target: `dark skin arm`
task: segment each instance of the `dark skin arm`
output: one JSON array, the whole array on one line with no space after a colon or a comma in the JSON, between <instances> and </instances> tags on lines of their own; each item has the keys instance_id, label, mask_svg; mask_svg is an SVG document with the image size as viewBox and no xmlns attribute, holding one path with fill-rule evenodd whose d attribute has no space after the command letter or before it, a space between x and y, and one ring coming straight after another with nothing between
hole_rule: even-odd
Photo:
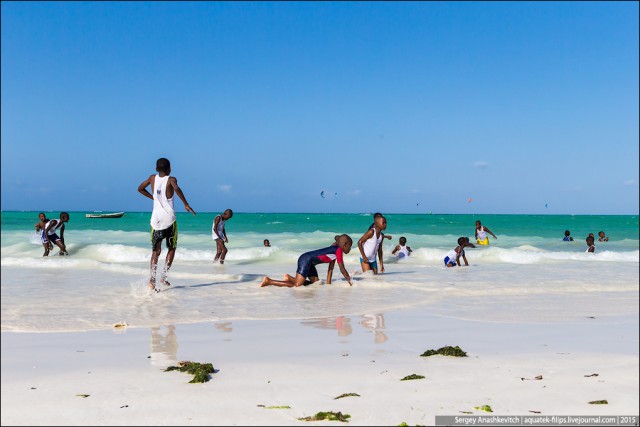
<instances>
[{"instance_id":1,"label":"dark skin arm","mask_svg":"<svg viewBox=\"0 0 640 427\"><path fill-rule=\"evenodd\" d=\"M176 177L170 177L168 183L167 193L167 197L169 198L173 197L174 192L176 193L183 203L186 211L191 213L195 216L196 214L194 210L190 207L182 191L178 185Z\"/></svg>"},{"instance_id":2,"label":"dark skin arm","mask_svg":"<svg viewBox=\"0 0 640 427\"><path fill-rule=\"evenodd\" d=\"M392 255L396 255L394 254L400 249L400 245L398 245L393 249L392 254ZM410 249L409 250L410 252Z\"/></svg>"},{"instance_id":3,"label":"dark skin arm","mask_svg":"<svg viewBox=\"0 0 640 427\"><path fill-rule=\"evenodd\" d=\"M144 196L152 200L153 200L153 195L145 188L151 185L151 190L153 191L154 182L155 178L155 175L150 175L149 177L140 184L138 188L138 192L142 194Z\"/></svg>"},{"instance_id":4,"label":"dark skin arm","mask_svg":"<svg viewBox=\"0 0 640 427\"><path fill-rule=\"evenodd\" d=\"M366 241L372 237L374 233L374 229L370 229L359 239L358 244L358 248L360 252L361 256L361 257L364 263L368 263L368 260L364 253L363 245Z\"/></svg>"},{"instance_id":5,"label":"dark skin arm","mask_svg":"<svg viewBox=\"0 0 640 427\"><path fill-rule=\"evenodd\" d=\"M380 265L380 272L384 272L383 257L383 246L382 241L378 247L378 254Z\"/></svg>"},{"instance_id":6,"label":"dark skin arm","mask_svg":"<svg viewBox=\"0 0 640 427\"><path fill-rule=\"evenodd\" d=\"M352 286L352 282L350 276L347 271L343 264L339 263L338 265L340 270L342 274L349 284L351 286ZM329 263L327 275L327 284L331 284L332 275L333 271L336 261L334 260Z\"/></svg>"}]
</instances>

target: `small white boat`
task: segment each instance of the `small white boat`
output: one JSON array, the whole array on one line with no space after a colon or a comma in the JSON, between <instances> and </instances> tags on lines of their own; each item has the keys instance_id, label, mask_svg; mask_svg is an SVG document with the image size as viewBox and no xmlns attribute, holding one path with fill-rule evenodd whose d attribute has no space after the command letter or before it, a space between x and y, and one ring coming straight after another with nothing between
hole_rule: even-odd
<instances>
[{"instance_id":1,"label":"small white boat","mask_svg":"<svg viewBox=\"0 0 640 427\"><path fill-rule=\"evenodd\" d=\"M125 212L117 212L115 213L98 213L86 214L86 218L119 218L123 216Z\"/></svg>"}]
</instances>

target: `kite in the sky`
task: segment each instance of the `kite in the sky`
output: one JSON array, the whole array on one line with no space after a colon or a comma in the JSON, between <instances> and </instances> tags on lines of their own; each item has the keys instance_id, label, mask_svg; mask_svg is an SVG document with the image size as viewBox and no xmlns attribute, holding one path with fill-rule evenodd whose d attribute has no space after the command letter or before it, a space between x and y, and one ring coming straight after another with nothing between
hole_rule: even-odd
<instances>
[{"instance_id":1,"label":"kite in the sky","mask_svg":"<svg viewBox=\"0 0 640 427\"><path fill-rule=\"evenodd\" d=\"M472 198L468 198L468 203L471 203L472 202Z\"/></svg>"},{"instance_id":2,"label":"kite in the sky","mask_svg":"<svg viewBox=\"0 0 640 427\"><path fill-rule=\"evenodd\" d=\"M320 194L323 199L325 198L325 197L324 193L325 195L325 190L322 190Z\"/></svg>"}]
</instances>

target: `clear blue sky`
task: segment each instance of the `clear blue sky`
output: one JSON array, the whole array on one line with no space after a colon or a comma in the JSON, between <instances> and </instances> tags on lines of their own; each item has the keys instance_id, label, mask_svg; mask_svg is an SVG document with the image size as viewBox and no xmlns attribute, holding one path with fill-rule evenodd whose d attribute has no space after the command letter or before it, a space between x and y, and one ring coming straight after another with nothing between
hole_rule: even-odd
<instances>
[{"instance_id":1,"label":"clear blue sky","mask_svg":"<svg viewBox=\"0 0 640 427\"><path fill-rule=\"evenodd\" d=\"M168 157L181 187L195 211L218 211L229 207L238 212L306 212L638 214L639 144L639 2L405 2L305 2L301 3L123 2L1 2L1 198L3 210L62 210L151 211L151 202L137 193L137 186L154 171L156 158Z\"/></svg>"}]
</instances>

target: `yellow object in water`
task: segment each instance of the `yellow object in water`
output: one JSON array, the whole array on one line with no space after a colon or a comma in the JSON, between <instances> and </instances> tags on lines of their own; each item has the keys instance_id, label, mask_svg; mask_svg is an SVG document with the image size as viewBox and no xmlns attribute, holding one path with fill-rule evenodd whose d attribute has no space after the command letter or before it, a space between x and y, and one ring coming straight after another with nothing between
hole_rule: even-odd
<instances>
[{"instance_id":1,"label":"yellow object in water","mask_svg":"<svg viewBox=\"0 0 640 427\"><path fill-rule=\"evenodd\" d=\"M488 237L484 237L486 238L482 240L477 240L477 244L481 245L485 245L488 246L489 244L489 239Z\"/></svg>"}]
</instances>

